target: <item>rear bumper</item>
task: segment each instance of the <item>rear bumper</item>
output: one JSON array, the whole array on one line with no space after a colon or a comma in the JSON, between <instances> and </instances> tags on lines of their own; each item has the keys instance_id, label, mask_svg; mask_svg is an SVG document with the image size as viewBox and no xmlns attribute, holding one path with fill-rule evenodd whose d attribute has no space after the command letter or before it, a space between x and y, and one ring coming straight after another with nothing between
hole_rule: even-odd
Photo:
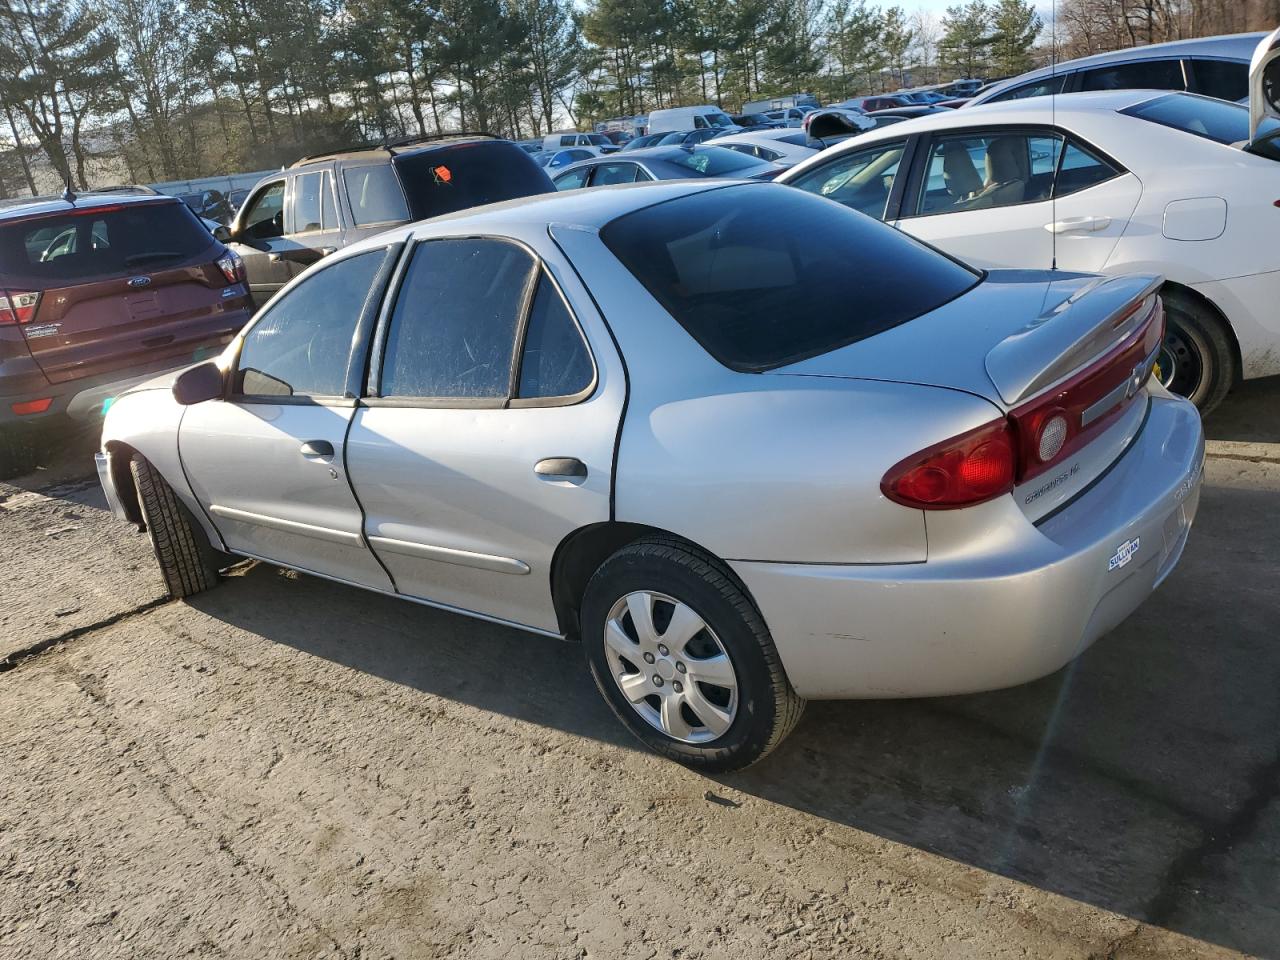
<instances>
[{"instance_id":1,"label":"rear bumper","mask_svg":"<svg viewBox=\"0 0 1280 960\"><path fill-rule=\"evenodd\" d=\"M218 355L235 334L234 330L209 341L196 350L181 357L166 356L160 359L95 376L54 384L47 383L35 388L25 382L22 392L5 393L5 377L0 377L0 424L15 423L37 423L41 420L64 415L76 421L88 421L102 417L105 403L130 388L165 373L185 368L196 362ZM50 397L50 406L40 414L20 415L14 413L12 405Z\"/></svg>"},{"instance_id":2,"label":"rear bumper","mask_svg":"<svg viewBox=\"0 0 1280 960\"><path fill-rule=\"evenodd\" d=\"M1182 553L1198 503L1203 471L1204 441L1198 413L1189 403L1166 395L1152 398L1147 423L1128 451L1096 485L1044 522L1032 525L1008 496L978 508L929 517L930 560L917 564L847 566L732 562L732 566L750 590L769 627L793 687L807 698L866 698L947 695L1001 688L1037 679L1062 667L1135 610L1173 569Z\"/></svg>"}]
</instances>

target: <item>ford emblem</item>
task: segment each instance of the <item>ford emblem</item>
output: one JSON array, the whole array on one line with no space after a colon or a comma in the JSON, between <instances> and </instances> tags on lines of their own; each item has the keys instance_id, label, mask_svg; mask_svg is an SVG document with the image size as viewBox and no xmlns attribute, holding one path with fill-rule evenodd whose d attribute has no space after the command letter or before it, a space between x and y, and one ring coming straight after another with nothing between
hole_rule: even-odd
<instances>
[{"instance_id":1,"label":"ford emblem","mask_svg":"<svg viewBox=\"0 0 1280 960\"><path fill-rule=\"evenodd\" d=\"M129 287L134 288L141 288L149 286L153 280L148 276L139 276L131 278L127 282Z\"/></svg>"}]
</instances>

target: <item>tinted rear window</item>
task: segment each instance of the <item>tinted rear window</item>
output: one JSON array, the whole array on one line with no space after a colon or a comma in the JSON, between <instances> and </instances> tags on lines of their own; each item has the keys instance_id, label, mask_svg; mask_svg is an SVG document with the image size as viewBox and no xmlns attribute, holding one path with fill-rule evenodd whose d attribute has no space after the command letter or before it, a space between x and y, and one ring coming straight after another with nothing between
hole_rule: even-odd
<instances>
[{"instance_id":1,"label":"tinted rear window","mask_svg":"<svg viewBox=\"0 0 1280 960\"><path fill-rule=\"evenodd\" d=\"M613 221L601 232L605 244L682 326L719 362L739 371L762 371L811 357L872 336L934 310L977 284L980 275L896 230L835 203L789 187L737 185L687 196L642 209Z\"/></svg>"},{"instance_id":2,"label":"tinted rear window","mask_svg":"<svg viewBox=\"0 0 1280 960\"><path fill-rule=\"evenodd\" d=\"M443 215L476 206L554 191L554 187L546 173L523 151L511 143L503 141L482 141L464 143L398 156L394 159L414 220Z\"/></svg>"},{"instance_id":3,"label":"tinted rear window","mask_svg":"<svg viewBox=\"0 0 1280 960\"><path fill-rule=\"evenodd\" d=\"M42 287L115 275L146 273L187 263L206 253L211 256L215 241L210 233L182 202L85 207L68 213L0 224L0 272L8 282Z\"/></svg>"},{"instance_id":4,"label":"tinted rear window","mask_svg":"<svg viewBox=\"0 0 1280 960\"><path fill-rule=\"evenodd\" d=\"M1207 97L1184 94L1172 94L1141 103L1121 111L1125 114L1175 129L1223 144L1232 144L1245 141L1249 138L1249 120L1248 109L1241 105ZM1255 146L1254 152L1272 159L1280 159L1280 150L1273 141ZM1280 132L1280 121L1265 119L1259 127L1259 139Z\"/></svg>"},{"instance_id":5,"label":"tinted rear window","mask_svg":"<svg viewBox=\"0 0 1280 960\"><path fill-rule=\"evenodd\" d=\"M758 159L722 147L709 147L662 158L674 165L682 167L690 171L690 176L716 177L744 171L756 172L751 168L762 168L766 166Z\"/></svg>"}]
</instances>

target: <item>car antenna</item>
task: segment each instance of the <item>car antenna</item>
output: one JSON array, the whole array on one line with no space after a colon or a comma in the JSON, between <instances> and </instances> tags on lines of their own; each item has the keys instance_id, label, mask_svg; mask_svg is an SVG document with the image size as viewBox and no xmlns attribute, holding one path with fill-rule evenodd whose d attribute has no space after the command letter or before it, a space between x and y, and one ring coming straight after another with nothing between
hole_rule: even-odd
<instances>
[{"instance_id":1,"label":"car antenna","mask_svg":"<svg viewBox=\"0 0 1280 960\"><path fill-rule=\"evenodd\" d=\"M66 181L65 189L61 196L61 199L74 207L77 197L72 188L72 184L69 178Z\"/></svg>"},{"instance_id":2,"label":"car antenna","mask_svg":"<svg viewBox=\"0 0 1280 960\"><path fill-rule=\"evenodd\" d=\"M1051 269L1057 271L1057 246L1058 228L1056 212L1057 177L1063 163L1067 146L1066 139L1063 136L1061 151L1051 181ZM1051 63L1050 85L1051 97L1051 126L1056 131L1056 88L1055 84L1058 49L1057 32L1057 0L1053 0L1051 7Z\"/></svg>"}]
</instances>

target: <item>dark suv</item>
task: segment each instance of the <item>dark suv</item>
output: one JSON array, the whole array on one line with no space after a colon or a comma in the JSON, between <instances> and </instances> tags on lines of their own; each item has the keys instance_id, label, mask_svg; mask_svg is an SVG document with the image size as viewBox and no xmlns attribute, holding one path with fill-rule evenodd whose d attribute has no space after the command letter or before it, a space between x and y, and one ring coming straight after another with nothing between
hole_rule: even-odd
<instances>
[{"instance_id":1,"label":"dark suv","mask_svg":"<svg viewBox=\"0 0 1280 960\"><path fill-rule=\"evenodd\" d=\"M400 224L446 214L473 206L555 191L546 173L516 143L476 133L407 140L348 151L304 158L279 174L257 183L229 227L215 233L243 258L254 301L260 306L283 285L320 258L358 240Z\"/></svg>"},{"instance_id":2,"label":"dark suv","mask_svg":"<svg viewBox=\"0 0 1280 960\"><path fill-rule=\"evenodd\" d=\"M240 258L217 241L181 200L167 196L93 192L76 197L68 193L62 198L33 198L0 206L0 459L6 467L28 446L36 425L65 416L85 420L101 413L106 402L129 385L216 354L249 319L251 308Z\"/></svg>"}]
</instances>

